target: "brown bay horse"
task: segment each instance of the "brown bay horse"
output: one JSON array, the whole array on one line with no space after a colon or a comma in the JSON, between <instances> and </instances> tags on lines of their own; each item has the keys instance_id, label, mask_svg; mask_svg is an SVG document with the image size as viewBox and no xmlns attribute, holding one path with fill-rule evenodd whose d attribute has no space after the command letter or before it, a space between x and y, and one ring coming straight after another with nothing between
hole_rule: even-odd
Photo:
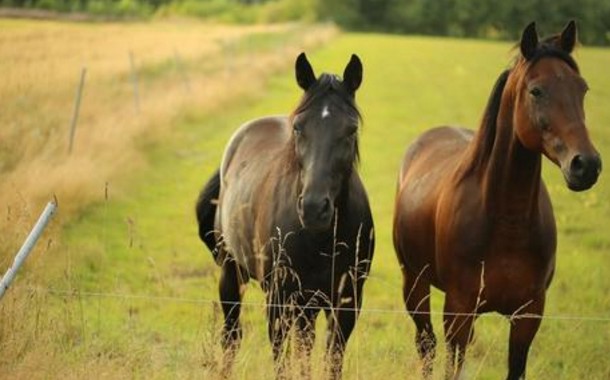
<instances>
[{"instance_id":1,"label":"brown bay horse","mask_svg":"<svg viewBox=\"0 0 610 380\"><path fill-rule=\"evenodd\" d=\"M212 252L221 269L219 290L224 316L222 343L225 354L225 372L229 370L241 338L240 307L245 284L252 278L260 283L267 297L268 332L278 377L285 377L287 337L293 330L299 354L308 359L314 340L314 323L319 311L324 310L328 321L327 372L330 378L340 378L346 344L355 325L362 300L362 288L370 267L374 246L373 223L367 195L356 169L358 158L358 135L360 115L355 102L355 93L362 81L362 65L357 55L352 55L341 80L337 75L323 74L317 78L304 53L297 58L295 67L297 84L305 91L301 101L291 116L267 117L251 121L240 127L226 147L220 168L206 184L199 197L196 209L200 237ZM306 363L302 372L307 378L311 370Z\"/></svg>"},{"instance_id":2,"label":"brown bay horse","mask_svg":"<svg viewBox=\"0 0 610 380\"><path fill-rule=\"evenodd\" d=\"M424 377L430 375L436 342L430 318L430 285L445 291L444 326L448 352L447 377L459 377L467 346L472 338L474 322L478 314L493 311L511 317L509 344L508 379L524 378L529 347L539 327L544 309L546 291L551 281L555 267L556 229L551 202L541 176L542 154L561 169L568 187L574 191L586 190L594 185L601 170L601 158L589 139L585 123L583 103L587 87L571 54L576 42L576 26L572 20L559 35L539 41L534 22L524 29L515 61L511 68L502 73L494 86L478 131L449 127L439 127L425 132L408 148L401 167L395 206L393 240L403 274L403 296L407 309L416 325L416 345L423 362Z\"/></svg>"}]
</instances>

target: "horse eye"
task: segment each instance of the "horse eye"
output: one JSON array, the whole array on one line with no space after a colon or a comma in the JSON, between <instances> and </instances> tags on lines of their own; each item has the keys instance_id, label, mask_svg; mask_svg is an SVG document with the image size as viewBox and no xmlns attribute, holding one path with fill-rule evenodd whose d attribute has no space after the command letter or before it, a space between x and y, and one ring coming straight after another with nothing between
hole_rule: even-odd
<instances>
[{"instance_id":1,"label":"horse eye","mask_svg":"<svg viewBox=\"0 0 610 380\"><path fill-rule=\"evenodd\" d=\"M542 90L538 87L533 87L529 92L531 96L535 97L533 98L539 98L541 95L542 97Z\"/></svg>"},{"instance_id":2,"label":"horse eye","mask_svg":"<svg viewBox=\"0 0 610 380\"><path fill-rule=\"evenodd\" d=\"M294 134L297 136L300 136L302 133L302 126L297 124L294 124L293 127Z\"/></svg>"}]
</instances>

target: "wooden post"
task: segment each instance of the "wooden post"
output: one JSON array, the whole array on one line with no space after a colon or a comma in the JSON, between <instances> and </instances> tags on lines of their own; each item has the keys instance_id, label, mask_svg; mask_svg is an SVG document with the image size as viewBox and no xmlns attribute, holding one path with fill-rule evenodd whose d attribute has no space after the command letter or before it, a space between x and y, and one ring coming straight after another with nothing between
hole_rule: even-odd
<instances>
[{"instance_id":1,"label":"wooden post","mask_svg":"<svg viewBox=\"0 0 610 380\"><path fill-rule=\"evenodd\" d=\"M133 87L134 99L134 107L137 113L141 112L140 111L139 91L138 86L138 78L137 71L135 65L133 52L129 50L129 55L131 71L131 78Z\"/></svg>"},{"instance_id":2,"label":"wooden post","mask_svg":"<svg viewBox=\"0 0 610 380\"><path fill-rule=\"evenodd\" d=\"M186 93L190 93L191 91L189 80L184 66L180 58L178 51L174 48L174 59L176 68L179 73L183 83L184 88Z\"/></svg>"},{"instance_id":3,"label":"wooden post","mask_svg":"<svg viewBox=\"0 0 610 380\"><path fill-rule=\"evenodd\" d=\"M69 140L69 146L68 153L71 154L73 148L73 144L75 133L76 128L78 120L81 101L85 80L87 70L86 67L82 67L79 85L77 89L72 119L71 124Z\"/></svg>"}]
</instances>

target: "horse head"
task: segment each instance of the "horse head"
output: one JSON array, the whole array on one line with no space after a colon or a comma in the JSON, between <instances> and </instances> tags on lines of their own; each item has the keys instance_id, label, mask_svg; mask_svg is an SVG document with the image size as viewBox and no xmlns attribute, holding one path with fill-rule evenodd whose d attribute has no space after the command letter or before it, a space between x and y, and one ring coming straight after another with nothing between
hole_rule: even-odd
<instances>
[{"instance_id":1,"label":"horse head","mask_svg":"<svg viewBox=\"0 0 610 380\"><path fill-rule=\"evenodd\" d=\"M297 199L297 211L302 227L316 230L330 227L335 213L336 203L344 184L348 179L358 158L358 139L357 135L360 116L355 103L355 93L362 81L362 63L356 55L352 56L344 71L342 79L335 75L323 73L317 79L305 54L301 53L296 60L295 69L297 83L305 91L300 104L293 113L291 119L293 134L291 141L294 149L294 158L299 170L299 193Z\"/></svg>"},{"instance_id":2,"label":"horse head","mask_svg":"<svg viewBox=\"0 0 610 380\"><path fill-rule=\"evenodd\" d=\"M561 33L541 41L538 38L535 23L529 24L524 30L519 44L520 54L514 68L513 88L515 100L514 121L518 138L524 146L531 150L541 152L561 169L568 187L574 191L587 190L595 184L601 171L601 157L590 140L585 121L584 98L588 88L587 84L580 74L578 66L571 55L577 41L576 22L570 21Z\"/></svg>"}]
</instances>

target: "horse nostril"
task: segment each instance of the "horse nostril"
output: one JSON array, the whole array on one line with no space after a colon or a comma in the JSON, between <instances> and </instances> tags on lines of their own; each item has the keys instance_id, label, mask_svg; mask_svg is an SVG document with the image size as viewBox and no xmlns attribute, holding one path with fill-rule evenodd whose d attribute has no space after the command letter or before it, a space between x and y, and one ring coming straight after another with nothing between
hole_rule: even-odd
<instances>
[{"instance_id":1,"label":"horse nostril","mask_svg":"<svg viewBox=\"0 0 610 380\"><path fill-rule=\"evenodd\" d=\"M299 216L304 224L311 226L325 227L333 214L334 208L330 197L326 196L315 196L318 194L305 194L304 196L300 196L297 201L297 209Z\"/></svg>"},{"instance_id":2,"label":"horse nostril","mask_svg":"<svg viewBox=\"0 0 610 380\"><path fill-rule=\"evenodd\" d=\"M320 210L320 216L326 216L331 210L331 204L329 198L325 198L322 203L322 206Z\"/></svg>"},{"instance_id":3,"label":"horse nostril","mask_svg":"<svg viewBox=\"0 0 610 380\"><path fill-rule=\"evenodd\" d=\"M579 177L583 175L585 167L585 164L583 159L581 155L575 155L570 164L570 170L574 176L579 176Z\"/></svg>"},{"instance_id":4,"label":"horse nostril","mask_svg":"<svg viewBox=\"0 0 610 380\"><path fill-rule=\"evenodd\" d=\"M590 155L583 155L579 154L574 156L570 163L570 175L576 180L590 184L595 183L601 171L601 159L598 154Z\"/></svg>"}]
</instances>

